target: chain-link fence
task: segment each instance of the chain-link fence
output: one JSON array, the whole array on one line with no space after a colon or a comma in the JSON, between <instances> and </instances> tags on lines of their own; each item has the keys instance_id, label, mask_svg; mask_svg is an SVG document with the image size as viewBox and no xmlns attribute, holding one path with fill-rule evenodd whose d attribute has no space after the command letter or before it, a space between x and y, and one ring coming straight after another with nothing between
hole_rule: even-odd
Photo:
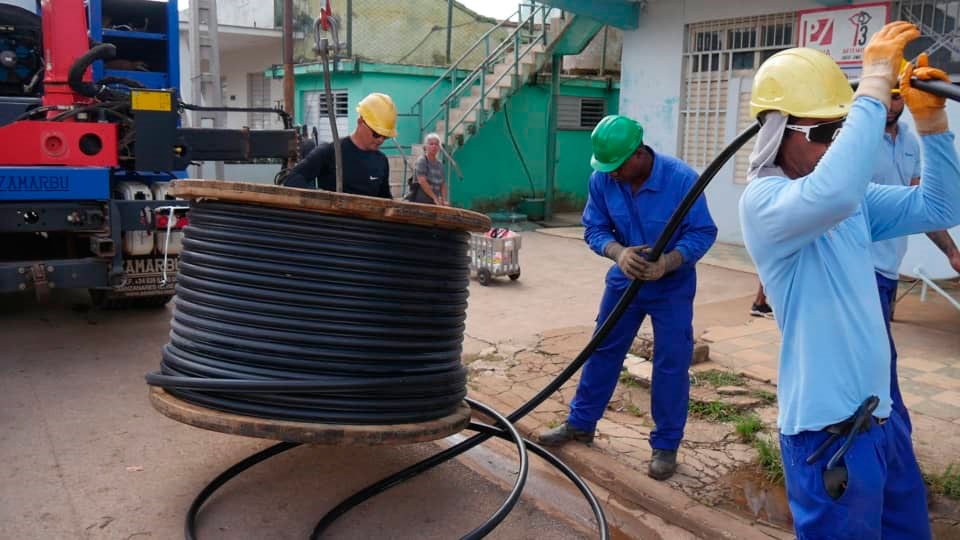
<instances>
[{"instance_id":1,"label":"chain-link fence","mask_svg":"<svg viewBox=\"0 0 960 540\"><path fill-rule=\"evenodd\" d=\"M495 19L479 15L459 3L448 0L330 0L332 11L340 20L339 40L346 44L349 55L367 61L410 65L445 66L459 58L498 23ZM295 50L296 62L315 61L316 57L312 50L314 39L313 19L318 16L327 0L295 0L294 28L298 35ZM507 26L496 29L488 37L489 44L480 45L467 56L461 67L473 68L510 33L512 28Z\"/></svg>"}]
</instances>

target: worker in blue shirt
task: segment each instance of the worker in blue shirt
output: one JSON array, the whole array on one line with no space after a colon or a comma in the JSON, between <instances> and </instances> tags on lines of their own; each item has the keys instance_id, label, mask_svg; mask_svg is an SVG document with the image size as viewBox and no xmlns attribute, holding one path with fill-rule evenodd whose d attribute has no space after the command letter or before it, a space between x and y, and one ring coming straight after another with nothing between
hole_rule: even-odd
<instances>
[{"instance_id":1,"label":"worker in blue shirt","mask_svg":"<svg viewBox=\"0 0 960 540\"><path fill-rule=\"evenodd\" d=\"M648 474L659 481L670 477L676 469L676 456L686 422L689 390L688 372L693 350L692 308L696 285L695 265L716 240L717 231L703 196L698 199L659 259L652 263L644 255L658 238L672 214L697 179L697 173L680 160L654 151L643 143L643 128L635 120L622 116L606 116L591 134L594 172L589 180L589 195L582 219L585 229L585 240L593 251L616 262L606 274L606 287L597 318L598 325L606 319L633 279L647 281L611 333L586 363L566 423L539 435L540 443L547 445L557 445L572 440L591 442L598 422L613 394L626 355L645 317L649 315L653 322L654 346L651 398L653 419L656 425L649 439L653 452Z\"/></svg>"},{"instance_id":2,"label":"worker in blue shirt","mask_svg":"<svg viewBox=\"0 0 960 540\"><path fill-rule=\"evenodd\" d=\"M904 103L898 87L891 90L891 101L887 114L881 151L877 154L872 182L876 184L898 186L914 186L919 184L921 173L921 159L920 142L907 123L900 118L904 109ZM890 325L892 319L899 281L899 269L907 249L908 237L902 236L872 243L872 249L879 295L890 346L891 364L891 406L899 412L908 429L912 431L912 425L900 391L897 370L897 353ZM926 234L947 257L953 269L960 273L960 252L947 230L938 230Z\"/></svg>"},{"instance_id":3,"label":"worker in blue shirt","mask_svg":"<svg viewBox=\"0 0 960 540\"><path fill-rule=\"evenodd\" d=\"M883 136L883 127L905 45L921 34L912 24L895 21L874 34L864 51L861 81L855 96L840 68L825 54L809 49L788 49L767 59L754 77L750 112L763 123L750 160L747 186L739 206L746 247L754 260L782 334L778 390L780 440L788 497L798 539L856 538L925 539L931 536L923 481L905 422L891 406L889 347L879 303L870 248L873 241L949 227L960 222L960 171L952 134L948 132L944 100L911 87L909 78L948 80L944 72L926 66L926 56L906 68L899 87L921 136L924 156L920 188L872 185L870 181Z\"/></svg>"}]
</instances>

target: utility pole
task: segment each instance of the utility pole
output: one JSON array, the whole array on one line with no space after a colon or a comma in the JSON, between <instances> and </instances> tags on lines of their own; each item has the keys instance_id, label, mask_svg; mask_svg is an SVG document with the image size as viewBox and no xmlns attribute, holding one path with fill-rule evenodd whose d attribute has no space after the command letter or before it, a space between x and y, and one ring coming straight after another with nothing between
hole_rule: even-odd
<instances>
[{"instance_id":1,"label":"utility pole","mask_svg":"<svg viewBox=\"0 0 960 540\"><path fill-rule=\"evenodd\" d=\"M294 81L293 58L293 0L284 0L283 7L283 21L282 25L283 39L283 77L284 109L292 118L294 114L294 90L295 86Z\"/></svg>"}]
</instances>

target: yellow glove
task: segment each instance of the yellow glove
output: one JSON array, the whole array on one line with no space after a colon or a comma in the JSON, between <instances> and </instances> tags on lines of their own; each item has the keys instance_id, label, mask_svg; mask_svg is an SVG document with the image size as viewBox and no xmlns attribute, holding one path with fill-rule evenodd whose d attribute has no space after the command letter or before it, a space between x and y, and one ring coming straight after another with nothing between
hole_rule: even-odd
<instances>
[{"instance_id":1,"label":"yellow glove","mask_svg":"<svg viewBox=\"0 0 960 540\"><path fill-rule=\"evenodd\" d=\"M928 66L928 57L926 53L922 53L917 60L916 66L909 64L905 68L900 81L900 91L906 104L914 118L918 134L925 135L945 132L949 129L945 106L946 99L912 87L910 83L911 77L915 76L921 80L940 80L949 82L949 78L945 72L939 69Z\"/></svg>"},{"instance_id":2,"label":"yellow glove","mask_svg":"<svg viewBox=\"0 0 960 540\"><path fill-rule=\"evenodd\" d=\"M855 96L865 95L880 100L888 109L890 105L890 91L894 87L906 44L920 36L920 32L915 25L902 21L896 21L887 24L871 38L864 51L861 79Z\"/></svg>"}]
</instances>

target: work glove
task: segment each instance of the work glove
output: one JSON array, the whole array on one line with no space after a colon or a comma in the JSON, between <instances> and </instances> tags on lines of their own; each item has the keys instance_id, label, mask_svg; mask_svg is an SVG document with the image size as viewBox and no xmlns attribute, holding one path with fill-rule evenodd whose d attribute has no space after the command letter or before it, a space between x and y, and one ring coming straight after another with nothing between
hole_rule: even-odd
<instances>
[{"instance_id":1,"label":"work glove","mask_svg":"<svg viewBox=\"0 0 960 540\"><path fill-rule=\"evenodd\" d=\"M643 268L644 258L641 250L647 247L645 246L625 247L616 242L611 242L605 247L604 252L607 257L615 261L620 269L628 278L636 280L641 278L640 276Z\"/></svg>"},{"instance_id":2,"label":"work glove","mask_svg":"<svg viewBox=\"0 0 960 540\"><path fill-rule=\"evenodd\" d=\"M915 76L921 80L939 80L950 82L946 73L939 69L928 66L928 57L926 53L922 53L917 59L916 66L908 64L904 70L900 82L900 92L915 121L917 132L922 135L941 133L948 131L948 122L945 107L946 99L912 87L910 83L911 77Z\"/></svg>"},{"instance_id":3,"label":"work glove","mask_svg":"<svg viewBox=\"0 0 960 540\"><path fill-rule=\"evenodd\" d=\"M920 32L915 25L904 21L896 21L887 24L871 38L864 51L863 57L861 78L855 96L868 96L880 100L889 110L891 90L896 85L896 79L903 57L905 45L920 36Z\"/></svg>"},{"instance_id":4,"label":"work glove","mask_svg":"<svg viewBox=\"0 0 960 540\"><path fill-rule=\"evenodd\" d=\"M640 279L647 281L656 281L677 268L682 264L683 260L681 253L675 250L661 255L657 261L647 261L646 256L651 252L650 248L645 247L641 250L644 255L641 265Z\"/></svg>"}]
</instances>

